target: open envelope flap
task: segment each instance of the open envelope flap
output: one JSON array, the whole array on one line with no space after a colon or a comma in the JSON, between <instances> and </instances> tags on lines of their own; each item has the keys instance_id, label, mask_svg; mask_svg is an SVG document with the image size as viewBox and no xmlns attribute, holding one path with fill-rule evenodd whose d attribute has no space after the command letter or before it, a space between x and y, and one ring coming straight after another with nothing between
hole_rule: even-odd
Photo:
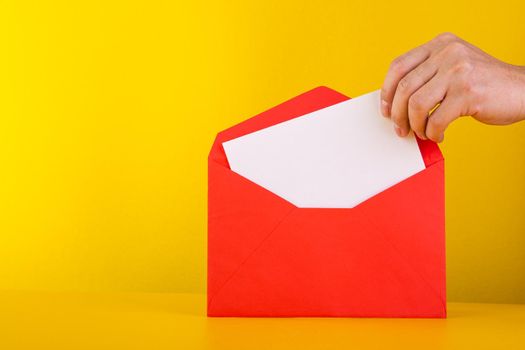
<instances>
[{"instance_id":1,"label":"open envelope flap","mask_svg":"<svg viewBox=\"0 0 525 350\"><path fill-rule=\"evenodd\" d=\"M398 317L446 317L445 290L444 191L443 172L443 160L351 209L280 208L280 220L239 264L225 282L209 293L208 314L215 316L353 316ZM222 217L224 226L233 225L228 234L239 239L250 233L234 222L239 216ZM248 199L247 206L257 206ZM260 208L264 211L268 208L263 204ZM237 211L244 207L238 203Z\"/></svg>"},{"instance_id":2,"label":"open envelope flap","mask_svg":"<svg viewBox=\"0 0 525 350\"><path fill-rule=\"evenodd\" d=\"M336 91L324 86L320 86L293 98L221 132L217 135L209 155L209 159L217 162L229 168L227 158L223 148L222 143L251 133L271 126L330 106L349 99L350 98ZM424 162L426 167L444 158L437 144L429 140L422 140L416 137L422 156Z\"/></svg>"}]
</instances>

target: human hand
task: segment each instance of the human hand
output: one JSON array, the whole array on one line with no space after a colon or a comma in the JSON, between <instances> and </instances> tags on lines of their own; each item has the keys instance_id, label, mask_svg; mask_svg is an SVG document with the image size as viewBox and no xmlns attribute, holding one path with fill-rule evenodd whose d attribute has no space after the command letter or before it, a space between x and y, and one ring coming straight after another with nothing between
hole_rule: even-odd
<instances>
[{"instance_id":1,"label":"human hand","mask_svg":"<svg viewBox=\"0 0 525 350\"><path fill-rule=\"evenodd\" d=\"M444 131L451 122L461 116L470 116L486 124L502 125L509 124L525 119L525 68L504 63L454 35L449 33L445 33L401 56L393 61L386 76L381 93L381 109L384 116L393 120L396 133L403 137L413 130L419 138L441 142L444 137Z\"/></svg>"}]
</instances>

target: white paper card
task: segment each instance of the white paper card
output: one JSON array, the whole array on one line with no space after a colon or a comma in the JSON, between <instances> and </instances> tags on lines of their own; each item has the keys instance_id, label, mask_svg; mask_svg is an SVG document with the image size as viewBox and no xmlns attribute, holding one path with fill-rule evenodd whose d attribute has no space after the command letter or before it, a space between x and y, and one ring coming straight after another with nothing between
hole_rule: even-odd
<instances>
[{"instance_id":1,"label":"white paper card","mask_svg":"<svg viewBox=\"0 0 525 350\"><path fill-rule=\"evenodd\" d=\"M382 116L379 109L379 92L375 91L357 98L346 101L223 143L227 158L232 170L299 207L330 208L351 208L424 169L425 167L417 142L412 134L404 138L399 137L394 133L392 121Z\"/></svg>"}]
</instances>

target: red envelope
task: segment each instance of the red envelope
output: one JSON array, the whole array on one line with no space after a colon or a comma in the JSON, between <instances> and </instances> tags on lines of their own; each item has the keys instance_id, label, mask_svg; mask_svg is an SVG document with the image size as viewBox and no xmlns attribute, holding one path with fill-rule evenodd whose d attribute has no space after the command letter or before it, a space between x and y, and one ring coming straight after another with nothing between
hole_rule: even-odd
<instances>
[{"instance_id":1,"label":"red envelope","mask_svg":"<svg viewBox=\"0 0 525 350\"><path fill-rule=\"evenodd\" d=\"M208 316L256 316L287 317L310 316L355 317L446 317L444 206L444 161L438 146L434 142L417 140L427 168L350 209L300 208L230 170L222 143L235 138L343 101L349 98L327 87L318 87L218 134L209 155L208 226Z\"/></svg>"}]
</instances>

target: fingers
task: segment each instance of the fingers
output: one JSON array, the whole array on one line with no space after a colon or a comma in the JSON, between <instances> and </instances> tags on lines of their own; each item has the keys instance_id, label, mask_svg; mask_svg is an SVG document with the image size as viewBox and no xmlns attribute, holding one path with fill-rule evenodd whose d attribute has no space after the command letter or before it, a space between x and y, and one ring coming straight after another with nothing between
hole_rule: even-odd
<instances>
[{"instance_id":1,"label":"fingers","mask_svg":"<svg viewBox=\"0 0 525 350\"><path fill-rule=\"evenodd\" d=\"M434 142L442 142L444 138L444 132L450 123L461 116L462 104L460 98L456 97L445 97L445 98L438 107L428 118L426 129L426 136Z\"/></svg>"},{"instance_id":2,"label":"fingers","mask_svg":"<svg viewBox=\"0 0 525 350\"><path fill-rule=\"evenodd\" d=\"M411 95L408 101L408 116L410 127L420 139L427 139L426 132L427 120L429 116L429 112L436 107L436 105L442 101L447 93L448 80L439 73Z\"/></svg>"},{"instance_id":3,"label":"fingers","mask_svg":"<svg viewBox=\"0 0 525 350\"><path fill-rule=\"evenodd\" d=\"M458 51L465 46L454 34L444 33L393 61L387 74L381 92L381 109L383 116L391 118L394 123L396 132L400 136L406 136L412 129L419 138L424 139L428 138L439 143L443 140L443 133L450 123L461 115L461 110L468 110L467 106L463 108L462 103L465 99L462 93L456 94L454 84L458 85L457 67ZM449 96L459 96L454 98ZM433 113L429 112L434 109Z\"/></svg>"},{"instance_id":4,"label":"fingers","mask_svg":"<svg viewBox=\"0 0 525 350\"><path fill-rule=\"evenodd\" d=\"M382 114L386 117L390 117L392 103L399 81L408 73L427 59L430 55L430 51L426 44L422 45L423 46L418 47L394 60L391 65L385 78L381 92L381 108Z\"/></svg>"},{"instance_id":5,"label":"fingers","mask_svg":"<svg viewBox=\"0 0 525 350\"><path fill-rule=\"evenodd\" d=\"M431 59L427 59L402 78L399 82L394 95L391 112L391 117L395 125L395 130L399 136L405 136L409 133L411 126L409 120L409 101L412 95L434 77L437 71L438 65Z\"/></svg>"}]
</instances>

